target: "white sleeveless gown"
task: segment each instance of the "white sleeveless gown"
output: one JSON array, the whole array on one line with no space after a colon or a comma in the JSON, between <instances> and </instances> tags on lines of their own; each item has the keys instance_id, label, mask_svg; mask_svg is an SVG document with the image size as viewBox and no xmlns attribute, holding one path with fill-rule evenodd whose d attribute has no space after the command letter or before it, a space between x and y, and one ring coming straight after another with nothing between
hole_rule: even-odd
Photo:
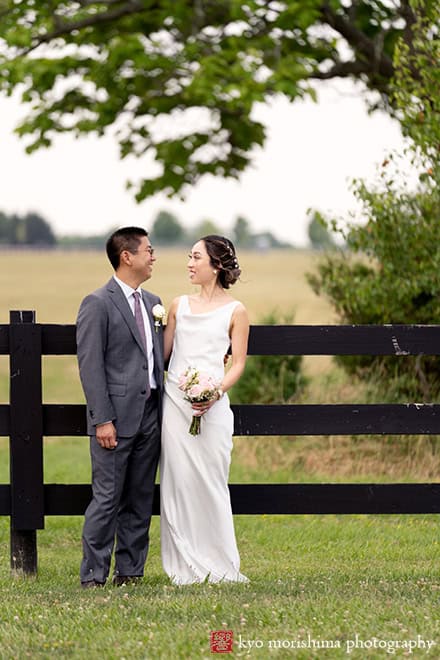
<instances>
[{"instance_id":1,"label":"white sleeveless gown","mask_svg":"<svg viewBox=\"0 0 440 660\"><path fill-rule=\"evenodd\" d=\"M239 301L234 301L210 312L195 314L191 312L187 296L182 296L178 305L174 343L169 367L164 400L160 473L161 513L161 551L164 570L175 584L190 584L195 582L248 581L240 572L240 560L236 544L228 484L233 428L233 416L226 393L201 419L201 433L194 436L188 433L192 418L192 407L177 386L178 378L190 366L210 374L220 381L224 374L224 357L230 345L229 329L232 313Z\"/></svg>"}]
</instances>

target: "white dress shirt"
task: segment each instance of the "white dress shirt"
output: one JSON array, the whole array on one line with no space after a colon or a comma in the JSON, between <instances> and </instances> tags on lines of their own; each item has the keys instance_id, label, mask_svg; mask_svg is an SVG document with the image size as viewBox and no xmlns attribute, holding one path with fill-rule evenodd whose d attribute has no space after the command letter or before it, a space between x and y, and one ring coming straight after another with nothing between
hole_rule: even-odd
<instances>
[{"instance_id":1,"label":"white dress shirt","mask_svg":"<svg viewBox=\"0 0 440 660\"><path fill-rule=\"evenodd\" d=\"M134 317L135 309L134 305L135 301L134 294L137 290L140 294L140 307L141 309L145 332L147 349L147 353L149 372L149 380L151 389L157 388L157 384L154 375L154 365L153 340L150 322L143 300L141 287L139 287L135 290L121 280L115 275L112 276L121 288L129 304Z\"/></svg>"}]
</instances>

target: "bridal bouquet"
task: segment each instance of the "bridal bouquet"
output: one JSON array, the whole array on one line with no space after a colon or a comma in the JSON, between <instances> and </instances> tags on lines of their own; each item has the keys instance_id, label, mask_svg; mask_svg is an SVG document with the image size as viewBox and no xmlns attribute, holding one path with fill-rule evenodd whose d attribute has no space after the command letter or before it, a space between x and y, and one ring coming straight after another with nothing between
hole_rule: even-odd
<instances>
[{"instance_id":1,"label":"bridal bouquet","mask_svg":"<svg viewBox=\"0 0 440 660\"><path fill-rule=\"evenodd\" d=\"M190 367L179 377L178 386L185 394L185 399L191 403L199 403L213 400L217 397L219 384L213 377L208 374L199 371L195 367ZM190 435L198 435L200 431L201 416L193 415L192 421L189 430Z\"/></svg>"}]
</instances>

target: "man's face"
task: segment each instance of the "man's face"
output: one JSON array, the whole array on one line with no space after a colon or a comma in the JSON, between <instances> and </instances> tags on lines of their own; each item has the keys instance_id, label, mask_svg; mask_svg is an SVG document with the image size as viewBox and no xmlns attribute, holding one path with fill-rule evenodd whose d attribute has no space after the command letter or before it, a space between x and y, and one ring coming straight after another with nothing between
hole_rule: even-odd
<instances>
[{"instance_id":1,"label":"man's face","mask_svg":"<svg viewBox=\"0 0 440 660\"><path fill-rule=\"evenodd\" d=\"M152 274L153 265L156 260L152 246L148 237L142 236L137 252L131 255L133 270L139 278L140 282L146 281L151 278Z\"/></svg>"}]
</instances>

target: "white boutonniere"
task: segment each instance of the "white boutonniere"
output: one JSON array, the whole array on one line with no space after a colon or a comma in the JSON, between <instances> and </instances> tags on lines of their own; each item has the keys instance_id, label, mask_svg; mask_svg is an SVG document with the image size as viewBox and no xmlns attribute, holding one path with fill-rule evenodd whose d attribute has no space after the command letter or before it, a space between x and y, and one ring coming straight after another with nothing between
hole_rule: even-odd
<instances>
[{"instance_id":1,"label":"white boutonniere","mask_svg":"<svg viewBox=\"0 0 440 660\"><path fill-rule=\"evenodd\" d=\"M157 334L159 328L163 322L163 320L166 314L166 310L161 304L157 304L152 308L152 312L154 319L155 330Z\"/></svg>"}]
</instances>

